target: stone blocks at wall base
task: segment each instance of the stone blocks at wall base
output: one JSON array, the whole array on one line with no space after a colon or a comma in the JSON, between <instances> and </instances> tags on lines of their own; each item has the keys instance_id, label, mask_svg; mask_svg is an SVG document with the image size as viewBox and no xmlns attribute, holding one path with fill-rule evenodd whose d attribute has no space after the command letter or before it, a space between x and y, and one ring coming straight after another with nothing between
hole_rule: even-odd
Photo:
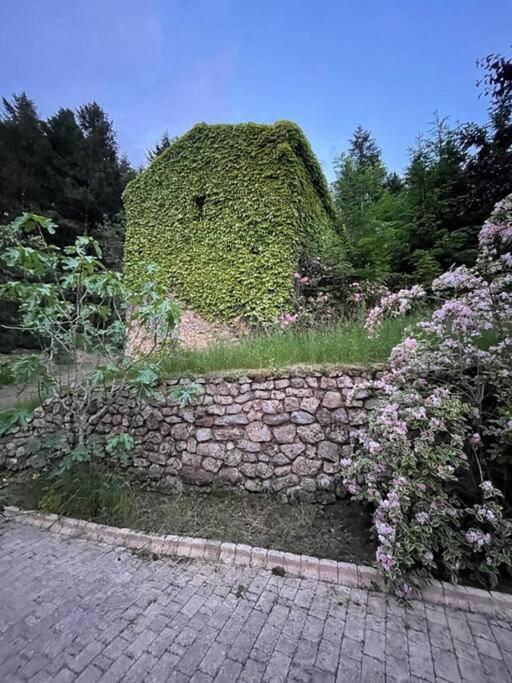
<instances>
[{"instance_id":1,"label":"stone blocks at wall base","mask_svg":"<svg viewBox=\"0 0 512 683\"><path fill-rule=\"evenodd\" d=\"M171 390L179 383L191 380L170 379L161 390L169 399L146 404L126 394L119 397L91 423L91 431L103 439L112 433L129 432L134 438L135 446L131 463L124 469L140 483L163 492L198 486L204 490L227 487L254 493L273 493L290 500L299 499L309 502L332 502L346 494L341 480L340 459L350 453L353 431L365 426L374 399L366 389L357 390L358 385L378 374L379 368L347 367L329 371L316 371L312 369L294 369L277 373L250 373L219 377L194 378L202 387L201 395L189 406L181 408L171 396ZM24 428L15 428L0 440L0 465L12 470L30 467L31 461L25 452L25 441L34 433L62 429L63 418L50 403L35 411L34 419Z\"/></svg>"}]
</instances>

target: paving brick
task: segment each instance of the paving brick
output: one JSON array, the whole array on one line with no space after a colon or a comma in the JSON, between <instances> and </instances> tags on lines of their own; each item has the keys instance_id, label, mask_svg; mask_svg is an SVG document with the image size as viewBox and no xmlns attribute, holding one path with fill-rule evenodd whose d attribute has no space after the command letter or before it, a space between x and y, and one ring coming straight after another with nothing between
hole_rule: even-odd
<instances>
[{"instance_id":1,"label":"paving brick","mask_svg":"<svg viewBox=\"0 0 512 683\"><path fill-rule=\"evenodd\" d=\"M452 608L415 600L407 610L389 596L355 587L353 568L337 563L338 578L346 570L346 586L316 579L274 576L266 567L268 551L250 551L245 567L194 559L193 539L184 539L185 561L147 562L136 556L92 541L59 534L12 520L1 525L2 549L0 560L0 680L45 683L50 680L62 683L106 681L131 683L192 680L196 683L216 681L311 681L324 683L336 681L375 681L423 683L430 680L479 682L488 680L512 682L512 627L505 612L496 615L488 606L478 614L459 609L468 600L469 591L442 589L451 595ZM217 543L211 554L216 559L222 546L227 561L249 552L244 546ZM150 543L153 548L163 541L136 536L132 544ZM287 554L276 552L269 560L286 565ZM105 532L95 524L89 530L93 538ZM323 565L313 562L311 576L318 576Z\"/></svg>"}]
</instances>

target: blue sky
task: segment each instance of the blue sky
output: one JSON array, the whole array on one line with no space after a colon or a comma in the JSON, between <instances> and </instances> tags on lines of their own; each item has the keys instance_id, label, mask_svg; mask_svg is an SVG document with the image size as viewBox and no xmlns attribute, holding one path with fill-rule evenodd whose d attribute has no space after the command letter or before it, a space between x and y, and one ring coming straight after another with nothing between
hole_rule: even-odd
<instances>
[{"instance_id":1,"label":"blue sky","mask_svg":"<svg viewBox=\"0 0 512 683\"><path fill-rule=\"evenodd\" d=\"M303 128L330 179L333 161L359 123L373 131L389 167L400 172L407 160L407 150L420 131L427 131L435 110L455 121L485 120L485 100L478 99L475 84L479 74L474 61L492 51L507 52L512 38L512 0L271 0L0 0L0 43L2 47L1 96L25 90L46 117L60 106L75 107L95 98L113 118L121 148L135 165L144 161L146 151L167 128L170 135L180 135L198 121L221 122L293 120Z\"/></svg>"}]
</instances>

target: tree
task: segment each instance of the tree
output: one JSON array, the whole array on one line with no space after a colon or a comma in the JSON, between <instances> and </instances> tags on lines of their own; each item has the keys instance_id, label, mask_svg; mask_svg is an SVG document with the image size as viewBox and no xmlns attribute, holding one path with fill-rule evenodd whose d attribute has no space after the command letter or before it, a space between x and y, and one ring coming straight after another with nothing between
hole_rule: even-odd
<instances>
[{"instance_id":1,"label":"tree","mask_svg":"<svg viewBox=\"0 0 512 683\"><path fill-rule=\"evenodd\" d=\"M25 93L13 96L11 100L2 97L3 106L0 116L0 211L8 220L12 218L23 208L38 208L45 200L47 193L45 173L51 151L35 106Z\"/></svg>"},{"instance_id":2,"label":"tree","mask_svg":"<svg viewBox=\"0 0 512 683\"><path fill-rule=\"evenodd\" d=\"M154 148L148 149L146 154L147 160L150 163L166 149L171 146L173 142L178 138L170 138L166 130L162 135L162 136L159 142L157 142Z\"/></svg>"},{"instance_id":3,"label":"tree","mask_svg":"<svg viewBox=\"0 0 512 683\"><path fill-rule=\"evenodd\" d=\"M435 276L454 263L473 263L475 258L477 230L468 226L466 217L461 209L460 200L464 192L463 170L465 155L460 145L457 131L452 129L436 114L432 128L428 137L419 137L415 147L410 151L410 162L405 172L400 237L393 259L393 269L411 281L428 284Z\"/></svg>"},{"instance_id":4,"label":"tree","mask_svg":"<svg viewBox=\"0 0 512 683\"><path fill-rule=\"evenodd\" d=\"M102 221L104 215L113 218L121 208L121 195L126 179L126 162L121 163L118 154L118 148L115 133L110 119L96 102L82 106L78 110L78 122L84 137L81 153L81 160L83 179L80 190L80 195L83 214L82 219L86 235L96 225Z\"/></svg>"},{"instance_id":5,"label":"tree","mask_svg":"<svg viewBox=\"0 0 512 683\"><path fill-rule=\"evenodd\" d=\"M359 126L350 141L348 153L342 153L335 164L336 178L333 187L335 202L347 237L349 257L357 277L368 279L380 279L389 275L389 261L394 239L395 225L392 208L396 199L398 185L396 175L388 176L381 158L381 152L369 131Z\"/></svg>"},{"instance_id":6,"label":"tree","mask_svg":"<svg viewBox=\"0 0 512 683\"><path fill-rule=\"evenodd\" d=\"M376 142L372 137L370 132L359 125L356 129L350 142L349 151L349 156L353 158L358 166L366 167L375 166L381 164L381 151Z\"/></svg>"},{"instance_id":7,"label":"tree","mask_svg":"<svg viewBox=\"0 0 512 683\"><path fill-rule=\"evenodd\" d=\"M19 385L27 383L37 384L41 395L51 397L52 413L63 416L60 439L51 433L51 448L66 455L60 467L67 468L78 462L88 461L102 451L92 434L92 413L100 416L123 391L129 390L139 397L148 398L155 395L160 376L160 361L153 356L155 350L165 348L179 315L178 306L168 297L168 292L149 278L138 290L126 287L121 273L107 270L102 262L99 244L91 236L79 236L73 245L62 249L48 243L47 235L52 235L57 227L50 219L34 214L24 214L10 226L15 232L20 230L32 236L31 246L18 243L6 249L1 260L11 268L18 268L24 275L22 280L10 280L1 286L1 296L18 304L20 314L15 327L39 339L41 352L11 358L0 367L2 380ZM27 421L25 409L12 409L0 414L0 431L6 431L19 421ZM131 326L139 326L147 332L140 344L135 343L128 356L123 348ZM48 449L45 441L50 435L45 433L42 439L36 439L32 448L44 456ZM114 443L130 444L130 437L114 434ZM95 360L89 370L83 363L84 351ZM155 271L148 265L148 276ZM108 440L106 446L107 453L112 442Z\"/></svg>"},{"instance_id":8,"label":"tree","mask_svg":"<svg viewBox=\"0 0 512 683\"><path fill-rule=\"evenodd\" d=\"M486 125L468 124L462 126L459 133L461 144L466 153L467 159L464 169L464 177L466 185L466 192L463 199L465 213L469 215L472 224L477 225L485 220L495 203L512 191L512 61L499 55L491 54L479 63L485 71L480 83L484 88L484 93L490 95L489 120Z\"/></svg>"}]
</instances>

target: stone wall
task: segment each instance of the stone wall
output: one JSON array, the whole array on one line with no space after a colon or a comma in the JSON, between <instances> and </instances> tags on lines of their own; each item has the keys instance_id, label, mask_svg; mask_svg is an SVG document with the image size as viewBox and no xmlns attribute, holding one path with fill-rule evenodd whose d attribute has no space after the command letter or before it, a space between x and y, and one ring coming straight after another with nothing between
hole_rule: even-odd
<instances>
[{"instance_id":1,"label":"stone wall","mask_svg":"<svg viewBox=\"0 0 512 683\"><path fill-rule=\"evenodd\" d=\"M137 479L163 491L178 489L191 485L204 487L233 486L252 492L273 492L310 501L328 502L345 494L340 475L339 459L351 451L351 432L365 424L375 400L365 387L357 390L358 385L378 372L377 368L365 370L353 366L329 372L297 369L275 374L248 373L242 376L196 378L202 386L202 395L187 407L180 408L173 399L150 405L141 403L127 395L110 405L106 413L92 421L94 431L100 435L129 430L135 441L134 461L128 468ZM30 463L23 449L28 430L17 428L8 436L0 439L0 464L14 470ZM40 430L49 426L53 430L60 429L65 417L52 412L51 405L37 410L29 429ZM189 380L169 380L166 389Z\"/></svg>"}]
</instances>

